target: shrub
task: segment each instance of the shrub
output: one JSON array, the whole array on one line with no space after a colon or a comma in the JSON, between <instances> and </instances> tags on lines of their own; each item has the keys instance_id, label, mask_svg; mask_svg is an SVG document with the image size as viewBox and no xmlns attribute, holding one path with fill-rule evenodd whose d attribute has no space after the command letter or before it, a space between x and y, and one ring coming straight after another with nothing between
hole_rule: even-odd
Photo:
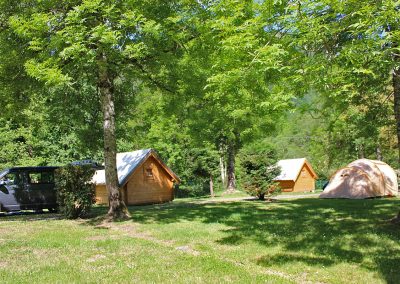
<instances>
[{"instance_id":1,"label":"shrub","mask_svg":"<svg viewBox=\"0 0 400 284\"><path fill-rule=\"evenodd\" d=\"M273 179L280 174L280 167L276 166L275 152L271 150L261 150L257 151L245 150L240 154L240 161L242 169L242 188L249 194L257 197L261 200L265 200L265 197L270 197L281 192L281 190L279 186Z\"/></svg>"},{"instance_id":2,"label":"shrub","mask_svg":"<svg viewBox=\"0 0 400 284\"><path fill-rule=\"evenodd\" d=\"M201 197L206 196L210 194L209 187L209 181L205 179L198 179L194 182L195 181L184 182L181 184L176 186L175 189L175 197L178 198L197 197Z\"/></svg>"},{"instance_id":3,"label":"shrub","mask_svg":"<svg viewBox=\"0 0 400 284\"><path fill-rule=\"evenodd\" d=\"M95 189L94 185L91 181L95 171L91 166L85 165L81 166L67 165L67 166L57 169L55 175L55 185L57 193L57 200L59 207L59 211L69 219L74 219L85 216L90 211L91 207L95 202Z\"/></svg>"}]
</instances>

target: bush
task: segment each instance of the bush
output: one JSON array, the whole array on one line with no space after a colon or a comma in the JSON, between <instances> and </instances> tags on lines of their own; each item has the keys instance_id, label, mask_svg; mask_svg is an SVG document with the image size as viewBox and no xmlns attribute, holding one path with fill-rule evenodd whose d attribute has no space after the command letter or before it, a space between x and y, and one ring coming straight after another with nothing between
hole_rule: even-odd
<instances>
[{"instance_id":1,"label":"bush","mask_svg":"<svg viewBox=\"0 0 400 284\"><path fill-rule=\"evenodd\" d=\"M206 196L210 194L209 188L209 184L207 180L206 181L202 180L196 180L196 182L193 182L183 183L175 187L175 193L174 193L176 198L199 197L201 197Z\"/></svg>"},{"instance_id":2,"label":"bush","mask_svg":"<svg viewBox=\"0 0 400 284\"><path fill-rule=\"evenodd\" d=\"M92 167L87 165L79 166L67 165L67 166L57 169L55 173L55 185L57 193L57 200L59 207L59 211L69 219L75 219L87 215L95 201L95 186L91 181L95 171Z\"/></svg>"},{"instance_id":3,"label":"bush","mask_svg":"<svg viewBox=\"0 0 400 284\"><path fill-rule=\"evenodd\" d=\"M265 200L265 197L270 197L281 192L279 185L273 179L280 174L280 167L276 166L275 152L271 150L255 151L244 150L240 156L240 161L243 173L242 174L242 188L249 194L257 197L261 200Z\"/></svg>"}]
</instances>

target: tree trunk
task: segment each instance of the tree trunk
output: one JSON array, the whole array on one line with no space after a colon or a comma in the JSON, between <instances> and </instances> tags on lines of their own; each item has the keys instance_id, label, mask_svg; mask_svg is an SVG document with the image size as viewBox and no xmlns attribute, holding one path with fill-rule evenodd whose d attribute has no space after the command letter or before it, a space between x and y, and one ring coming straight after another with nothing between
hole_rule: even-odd
<instances>
[{"instance_id":1,"label":"tree trunk","mask_svg":"<svg viewBox=\"0 0 400 284\"><path fill-rule=\"evenodd\" d=\"M210 183L209 181L210 189L210 194L213 199L215 197L214 193L213 182L213 178L211 174L210 176Z\"/></svg>"},{"instance_id":2,"label":"tree trunk","mask_svg":"<svg viewBox=\"0 0 400 284\"><path fill-rule=\"evenodd\" d=\"M220 160L220 165L221 179L223 187L226 187L226 169L224 159L221 153Z\"/></svg>"},{"instance_id":3,"label":"tree trunk","mask_svg":"<svg viewBox=\"0 0 400 284\"><path fill-rule=\"evenodd\" d=\"M329 128L328 135L328 144L325 150L326 150L327 156L327 168L330 169L333 163L333 154L334 152L331 145L332 145L332 133L330 129Z\"/></svg>"},{"instance_id":4,"label":"tree trunk","mask_svg":"<svg viewBox=\"0 0 400 284\"><path fill-rule=\"evenodd\" d=\"M360 143L362 144L359 144L358 149L358 158L360 159L364 159L365 157L364 144Z\"/></svg>"},{"instance_id":5,"label":"tree trunk","mask_svg":"<svg viewBox=\"0 0 400 284\"><path fill-rule=\"evenodd\" d=\"M383 161L383 156L382 154L380 145L377 145L376 150L376 152L377 160L382 161Z\"/></svg>"},{"instance_id":6,"label":"tree trunk","mask_svg":"<svg viewBox=\"0 0 400 284\"><path fill-rule=\"evenodd\" d=\"M103 54L99 61L99 78L98 87L101 98L104 122L104 149L105 171L105 175L106 187L108 192L109 202L109 207L108 216L113 219L124 218L129 217L129 213L125 204L122 200L118 182L116 159L117 149L116 145L115 124L115 113L113 93L113 85L112 78L109 73L107 67L106 58Z\"/></svg>"},{"instance_id":7,"label":"tree trunk","mask_svg":"<svg viewBox=\"0 0 400 284\"><path fill-rule=\"evenodd\" d=\"M235 143L231 140L228 144L227 154L228 154L227 174L227 188L226 193L231 193L235 191L236 191L236 187L235 170Z\"/></svg>"},{"instance_id":8,"label":"tree trunk","mask_svg":"<svg viewBox=\"0 0 400 284\"><path fill-rule=\"evenodd\" d=\"M397 137L398 145L397 143L398 153L398 168L400 165L400 68L398 67L393 70L393 76L392 81L393 85L394 101L394 111L396 123L396 129Z\"/></svg>"}]
</instances>

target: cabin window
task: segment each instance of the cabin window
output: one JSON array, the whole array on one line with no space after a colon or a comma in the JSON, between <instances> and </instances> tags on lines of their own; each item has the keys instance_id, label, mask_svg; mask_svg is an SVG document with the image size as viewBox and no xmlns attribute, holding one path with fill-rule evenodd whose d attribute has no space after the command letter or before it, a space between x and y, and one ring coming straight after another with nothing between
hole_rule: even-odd
<instances>
[{"instance_id":1,"label":"cabin window","mask_svg":"<svg viewBox=\"0 0 400 284\"><path fill-rule=\"evenodd\" d=\"M301 172L301 176L304 177L306 177L307 176L306 171L304 168Z\"/></svg>"},{"instance_id":2,"label":"cabin window","mask_svg":"<svg viewBox=\"0 0 400 284\"><path fill-rule=\"evenodd\" d=\"M146 171L146 177L150 178L153 177L153 170L151 168L147 168Z\"/></svg>"},{"instance_id":3,"label":"cabin window","mask_svg":"<svg viewBox=\"0 0 400 284\"><path fill-rule=\"evenodd\" d=\"M144 167L144 176L146 180L154 180L153 164L150 164Z\"/></svg>"}]
</instances>

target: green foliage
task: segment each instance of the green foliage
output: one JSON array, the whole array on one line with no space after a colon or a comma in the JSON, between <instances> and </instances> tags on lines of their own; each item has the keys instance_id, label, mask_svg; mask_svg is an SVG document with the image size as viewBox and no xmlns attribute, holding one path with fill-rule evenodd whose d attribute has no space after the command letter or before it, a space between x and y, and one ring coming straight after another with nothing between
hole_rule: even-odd
<instances>
[{"instance_id":1,"label":"green foliage","mask_svg":"<svg viewBox=\"0 0 400 284\"><path fill-rule=\"evenodd\" d=\"M180 185L175 187L174 192L174 196L177 198L199 197L208 196L210 195L208 180L209 179L203 179L196 177L192 176L192 180L186 181L188 180L184 180Z\"/></svg>"},{"instance_id":2,"label":"green foliage","mask_svg":"<svg viewBox=\"0 0 400 284\"><path fill-rule=\"evenodd\" d=\"M150 147L156 149L169 166L182 178L181 190L189 195L206 194L211 176L218 183L220 155L226 158L227 144L234 144L235 151L258 139L265 139L276 145L278 159L307 157L321 177L328 177L337 168L361 156L376 159L377 148L381 150L384 160L393 165L396 160L395 124L392 104L391 71L399 66L399 41L398 1L350 1L328 0L292 2L278 1L241 1L232 0L210 1L119 1L115 3L99 0L77 1L18 1L0 0L0 102L2 114L0 120L0 166L62 164L81 158L99 158L102 144L102 122L98 80L99 70L107 68L113 85L117 123L118 152ZM99 63L101 55L106 55L107 62ZM243 174L239 167L236 177L241 178Z\"/></svg>"},{"instance_id":3,"label":"green foliage","mask_svg":"<svg viewBox=\"0 0 400 284\"><path fill-rule=\"evenodd\" d=\"M100 157L95 150L85 142L90 136L84 139L80 136L82 129L78 129L74 126L66 127L63 125L53 125L53 123L48 115L38 111L38 108L43 105L37 102L32 104L24 113L25 119L20 121L13 119L8 120L0 118L0 143L1 147L0 156L0 168L16 166L62 165L70 162L74 160L89 158L95 159ZM32 106L37 103L36 107Z\"/></svg>"},{"instance_id":4,"label":"green foliage","mask_svg":"<svg viewBox=\"0 0 400 284\"><path fill-rule=\"evenodd\" d=\"M254 148L246 148L240 152L239 157L242 170L241 179L241 183L244 190L249 194L258 197L261 201L268 197L275 195L281 192L281 190L279 186L273 179L280 174L280 167L277 166L276 153L272 148L264 147L262 149L253 147Z\"/></svg>"},{"instance_id":5,"label":"green foliage","mask_svg":"<svg viewBox=\"0 0 400 284\"><path fill-rule=\"evenodd\" d=\"M81 217L83 217L88 214L92 206L95 202L95 186L91 181L95 171L91 166L79 166L67 165L67 166L57 169L55 173L55 186L57 193L57 202L59 207L59 211L68 219L75 219Z\"/></svg>"},{"instance_id":6,"label":"green foliage","mask_svg":"<svg viewBox=\"0 0 400 284\"><path fill-rule=\"evenodd\" d=\"M189 126L191 120L187 117L183 118L177 116L175 111L171 112L167 106L163 95L159 92L152 92L145 90L136 96L134 102L137 108L130 110L133 114L127 115L125 124L121 125L120 132L123 138L119 140L118 148L122 151L130 151L134 149L152 148L156 150L165 163L179 176L182 182L176 189L175 194L176 197L190 197L210 195L209 185L210 177L214 179L214 185L217 189L220 187L219 178L219 154L215 149L214 145L197 139L192 135Z\"/></svg>"},{"instance_id":7,"label":"green foliage","mask_svg":"<svg viewBox=\"0 0 400 284\"><path fill-rule=\"evenodd\" d=\"M218 174L219 176L218 167L218 153L210 147L206 147L204 148L194 148L183 151L181 150L180 154L183 162L181 165L172 163L179 171L182 182L177 188L175 192L177 197L196 197L210 195L210 178L212 178L214 183L214 191L223 186L219 182Z\"/></svg>"},{"instance_id":8,"label":"green foliage","mask_svg":"<svg viewBox=\"0 0 400 284\"><path fill-rule=\"evenodd\" d=\"M298 65L298 73L302 75L306 93L311 90L316 93L313 103L306 106L306 112L319 119L321 126L318 131L326 139L320 139L313 144L322 146L323 150L319 156L326 156L326 163L320 166L326 173L338 165L360 157L376 158L377 148L383 152L385 161L391 163L395 162L389 136L395 134L391 80L393 70L399 66L398 47L400 40L398 16L398 2L390 0L381 2L377 5L376 1L353 1L322 0L318 1L308 1L288 6L287 13L280 18L290 31L293 40L292 44L296 46L303 56L299 57L302 63Z\"/></svg>"},{"instance_id":9,"label":"green foliage","mask_svg":"<svg viewBox=\"0 0 400 284\"><path fill-rule=\"evenodd\" d=\"M208 7L209 14L202 15L202 22L198 29L202 32L202 36L193 40L181 62L184 76L193 79L183 81L181 86L188 96L184 101L178 98L191 119L190 128L192 135L196 136L213 144L219 144L222 139L228 143L240 137L238 145L234 145L238 150L241 146L240 142L247 143L268 132L273 128L275 119L290 106L290 100L294 94L290 89L289 68L287 64L290 60L288 50L281 44L277 40L275 32L267 32L265 27L273 21L271 14L280 12L280 7L258 3L253 1L244 1L240 3L231 0L217 1Z\"/></svg>"}]
</instances>

